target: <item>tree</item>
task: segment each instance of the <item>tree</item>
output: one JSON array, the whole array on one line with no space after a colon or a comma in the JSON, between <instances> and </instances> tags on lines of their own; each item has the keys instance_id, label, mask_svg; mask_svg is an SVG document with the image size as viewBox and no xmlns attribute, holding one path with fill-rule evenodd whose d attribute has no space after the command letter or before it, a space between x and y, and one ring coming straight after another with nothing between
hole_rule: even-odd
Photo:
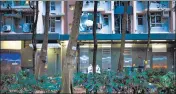
<instances>
[{"instance_id":1,"label":"tree","mask_svg":"<svg viewBox=\"0 0 176 94\"><path fill-rule=\"evenodd\" d=\"M127 21L128 17L127 19L127 13L128 1L124 1L124 12L122 22L123 26L122 24L122 32L121 37L122 35L121 39L121 43L120 54L118 66L118 71L121 72L123 71L124 61L124 56L125 42L125 36L127 29Z\"/></svg>"},{"instance_id":2,"label":"tree","mask_svg":"<svg viewBox=\"0 0 176 94\"><path fill-rule=\"evenodd\" d=\"M74 73L72 73L74 69L73 61L75 61L76 52L77 40L79 32L80 18L81 18L83 3L82 1L76 1L75 7L73 20L72 25L71 31L72 31L70 35L68 44L66 52L66 58L64 62L63 61L62 72L62 88L61 93L71 93L70 89L72 81L72 74Z\"/></svg>"},{"instance_id":3,"label":"tree","mask_svg":"<svg viewBox=\"0 0 176 94\"><path fill-rule=\"evenodd\" d=\"M176 14L176 0L175 3L175 7L174 5L175 11L175 16ZM175 31L176 34L176 29ZM174 27L176 28L176 26ZM175 18L175 20L176 20L176 19ZM176 24L175 23L175 25L176 25Z\"/></svg>"},{"instance_id":4,"label":"tree","mask_svg":"<svg viewBox=\"0 0 176 94\"><path fill-rule=\"evenodd\" d=\"M94 44L93 57L93 73L96 73L96 62L97 48L97 43L96 34L97 24L97 20L96 22L97 18L97 7L98 1L95 1L94 6L94 14L93 27L93 34Z\"/></svg>"},{"instance_id":5,"label":"tree","mask_svg":"<svg viewBox=\"0 0 176 94\"><path fill-rule=\"evenodd\" d=\"M36 69L38 69L37 72L37 77L43 75L44 74L45 66L46 62L47 64L47 54L48 42L48 38L49 24L49 20L50 6L50 1L46 1L46 9L45 22L44 33L44 37L41 50L38 62L39 63L39 67Z\"/></svg>"},{"instance_id":6,"label":"tree","mask_svg":"<svg viewBox=\"0 0 176 94\"><path fill-rule=\"evenodd\" d=\"M32 25L32 38L33 52L33 73L35 73L35 56L37 48L36 47L36 29L38 18L38 1L36 1L36 7L33 7L35 6L30 3L35 2L33 1L31 2L30 0L29 5L30 7L33 11L33 16L35 19L33 24Z\"/></svg>"},{"instance_id":7,"label":"tree","mask_svg":"<svg viewBox=\"0 0 176 94\"><path fill-rule=\"evenodd\" d=\"M2 22L2 13L0 10L0 29L3 27L1 26L2 24L1 20ZM1 2L2 3L0 0L0 6L1 6ZM1 11L1 7L0 8Z\"/></svg>"},{"instance_id":8,"label":"tree","mask_svg":"<svg viewBox=\"0 0 176 94\"><path fill-rule=\"evenodd\" d=\"M77 56L76 60L77 68L77 74L80 70L80 67L79 69L80 65L80 45L81 44L77 43Z\"/></svg>"},{"instance_id":9,"label":"tree","mask_svg":"<svg viewBox=\"0 0 176 94\"><path fill-rule=\"evenodd\" d=\"M149 11L150 5L150 1L147 1L147 17L148 31L148 40L147 44L146 55L144 65L144 70L146 67L147 62L148 64L148 55L149 51L150 39L150 29L151 31L150 22L150 15Z\"/></svg>"}]
</instances>

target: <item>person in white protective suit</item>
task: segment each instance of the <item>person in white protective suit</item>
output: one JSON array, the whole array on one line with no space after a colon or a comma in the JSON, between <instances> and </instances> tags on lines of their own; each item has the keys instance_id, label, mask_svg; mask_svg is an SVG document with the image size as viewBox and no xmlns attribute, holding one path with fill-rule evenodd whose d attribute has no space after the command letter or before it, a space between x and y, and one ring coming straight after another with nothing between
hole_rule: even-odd
<instances>
[{"instance_id":1,"label":"person in white protective suit","mask_svg":"<svg viewBox=\"0 0 176 94\"><path fill-rule=\"evenodd\" d=\"M96 65L96 73L101 73L100 70L100 69L99 65Z\"/></svg>"},{"instance_id":2,"label":"person in white protective suit","mask_svg":"<svg viewBox=\"0 0 176 94\"><path fill-rule=\"evenodd\" d=\"M93 73L93 68L91 63L88 68L88 73ZM96 73L101 73L100 70L100 69L99 65L96 65Z\"/></svg>"},{"instance_id":3,"label":"person in white protective suit","mask_svg":"<svg viewBox=\"0 0 176 94\"><path fill-rule=\"evenodd\" d=\"M92 73L93 72L93 68L91 63L88 68L88 73Z\"/></svg>"}]
</instances>

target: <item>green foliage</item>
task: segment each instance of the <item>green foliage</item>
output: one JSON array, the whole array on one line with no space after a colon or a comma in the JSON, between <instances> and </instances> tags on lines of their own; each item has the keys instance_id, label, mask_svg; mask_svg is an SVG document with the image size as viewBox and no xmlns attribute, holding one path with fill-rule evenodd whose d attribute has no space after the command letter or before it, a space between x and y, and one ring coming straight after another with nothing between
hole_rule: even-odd
<instances>
[{"instance_id":1,"label":"green foliage","mask_svg":"<svg viewBox=\"0 0 176 94\"><path fill-rule=\"evenodd\" d=\"M59 78L59 76L55 75L57 76L49 77L46 75L43 76L38 79L36 79L34 75L31 73L27 71L21 71L16 74L8 75L3 75L1 76L2 80L1 78L3 84L2 85L3 88L2 89L1 93L29 93L36 92L34 91L39 90L47 92L55 92L59 90L60 90L61 84L61 78Z\"/></svg>"},{"instance_id":2,"label":"green foliage","mask_svg":"<svg viewBox=\"0 0 176 94\"><path fill-rule=\"evenodd\" d=\"M112 71L107 71L103 72L104 77L103 78L104 83L103 83L105 87L105 91L108 93L112 93L113 91L113 89L118 87L117 80L118 82L117 78L116 73Z\"/></svg>"},{"instance_id":3,"label":"green foliage","mask_svg":"<svg viewBox=\"0 0 176 94\"><path fill-rule=\"evenodd\" d=\"M166 71L162 69L156 70L152 70L151 69L141 72L133 71L135 72L124 72L118 73L111 71L105 71L100 74L98 73L94 74L90 73L91 74L77 73L75 74L73 80L73 85L76 86L82 86L89 92L97 92L101 90L102 90L107 93L122 92L128 91L129 89L128 88L134 89L136 93L149 92L151 93L157 90L159 93L170 94L175 94L176 88L175 74L171 72L166 72ZM31 73L27 71L20 71L20 72L16 74L6 75L1 75L1 83L0 81L1 89L1 93L31 93L36 91L39 90L43 91L47 93L55 93L61 89L61 79L59 75L57 75L50 77L46 75L44 75L38 79L36 79L34 75Z\"/></svg>"},{"instance_id":4,"label":"green foliage","mask_svg":"<svg viewBox=\"0 0 176 94\"><path fill-rule=\"evenodd\" d=\"M87 75L83 73L79 72L80 73L76 73L74 76L73 80L73 84L74 86L79 85L83 85L85 83Z\"/></svg>"},{"instance_id":5,"label":"green foliage","mask_svg":"<svg viewBox=\"0 0 176 94\"><path fill-rule=\"evenodd\" d=\"M132 72L124 72L118 73L111 71L105 71L100 74L89 74L79 73L75 74L74 79L74 86L82 86L90 92L94 91L92 92L98 91L101 89L103 89L105 93L123 92L130 90L127 88L132 88L136 90L135 93L141 93L148 92L152 93L157 90L160 92L161 91L166 90L171 91L168 93L174 94L176 90L175 87L176 87L175 80L175 74L171 72L168 72L167 74L166 70L162 69L158 69L154 70L148 69L148 70L141 72L136 71ZM105 88L102 88L103 87Z\"/></svg>"},{"instance_id":6,"label":"green foliage","mask_svg":"<svg viewBox=\"0 0 176 94\"><path fill-rule=\"evenodd\" d=\"M47 75L43 75L45 76L40 77L38 83L38 87L43 90L48 92L49 90L49 92L56 91L60 90L61 84L61 79L58 77L48 77Z\"/></svg>"},{"instance_id":7,"label":"green foliage","mask_svg":"<svg viewBox=\"0 0 176 94\"><path fill-rule=\"evenodd\" d=\"M91 91L90 92L92 91L95 92L99 90L102 85L102 81L101 78L102 80L102 75L98 73L92 74L94 73L91 73L87 75L87 80L84 85L85 88L89 90L87 91Z\"/></svg>"}]
</instances>

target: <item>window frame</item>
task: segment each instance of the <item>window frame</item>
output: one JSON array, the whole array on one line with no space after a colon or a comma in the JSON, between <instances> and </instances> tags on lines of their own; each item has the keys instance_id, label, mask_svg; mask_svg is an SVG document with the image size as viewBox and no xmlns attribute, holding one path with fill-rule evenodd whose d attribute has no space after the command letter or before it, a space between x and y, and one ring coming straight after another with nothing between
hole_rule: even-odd
<instances>
[{"instance_id":1,"label":"window frame","mask_svg":"<svg viewBox=\"0 0 176 94\"><path fill-rule=\"evenodd\" d=\"M108 25L109 27L109 15L103 15L103 20L104 18L103 23L104 26Z\"/></svg>"},{"instance_id":2,"label":"window frame","mask_svg":"<svg viewBox=\"0 0 176 94\"><path fill-rule=\"evenodd\" d=\"M150 21L151 27L162 27L162 23L163 25L162 21L162 17L161 12L153 12L153 16L151 12L150 14ZM157 17L160 17L160 22L157 22ZM154 17L154 22L152 22L152 17ZM159 14L158 15L158 13L159 13ZM153 25L155 26L152 26ZM159 25L161 26L158 26Z\"/></svg>"},{"instance_id":3,"label":"window frame","mask_svg":"<svg viewBox=\"0 0 176 94\"><path fill-rule=\"evenodd\" d=\"M55 1L51 1L50 4L50 9L51 11L55 11L56 9L56 5Z\"/></svg>"},{"instance_id":4,"label":"window frame","mask_svg":"<svg viewBox=\"0 0 176 94\"><path fill-rule=\"evenodd\" d=\"M32 15L27 15L25 16L25 21L26 23L31 23L32 24L34 22L34 19ZM29 20L27 21L27 18L29 18ZM29 21L29 22L28 22Z\"/></svg>"},{"instance_id":5,"label":"window frame","mask_svg":"<svg viewBox=\"0 0 176 94\"><path fill-rule=\"evenodd\" d=\"M50 17L49 20L49 32L57 32L55 31L56 25L55 27L56 21L55 23L56 17ZM54 20L54 26L51 25L51 20ZM54 31L52 31L53 28Z\"/></svg>"},{"instance_id":6,"label":"window frame","mask_svg":"<svg viewBox=\"0 0 176 94\"><path fill-rule=\"evenodd\" d=\"M143 20L143 15L138 15L138 25L144 25ZM139 24L139 20L140 18L142 22L141 23L143 24Z\"/></svg>"}]
</instances>

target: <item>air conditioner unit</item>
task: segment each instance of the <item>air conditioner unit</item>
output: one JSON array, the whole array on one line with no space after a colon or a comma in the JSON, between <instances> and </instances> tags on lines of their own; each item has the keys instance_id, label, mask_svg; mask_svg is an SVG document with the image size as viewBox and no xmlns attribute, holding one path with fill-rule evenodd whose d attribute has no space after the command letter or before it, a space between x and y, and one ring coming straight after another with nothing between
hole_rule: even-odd
<instances>
[{"instance_id":1,"label":"air conditioner unit","mask_svg":"<svg viewBox=\"0 0 176 94\"><path fill-rule=\"evenodd\" d=\"M56 17L55 21L60 22L61 21L61 17Z\"/></svg>"},{"instance_id":2,"label":"air conditioner unit","mask_svg":"<svg viewBox=\"0 0 176 94\"><path fill-rule=\"evenodd\" d=\"M2 27L2 31L5 32L10 32L11 30L11 26L9 25L5 25Z\"/></svg>"},{"instance_id":3,"label":"air conditioner unit","mask_svg":"<svg viewBox=\"0 0 176 94\"><path fill-rule=\"evenodd\" d=\"M27 33L31 32L31 24L29 23L24 23L23 26L23 32Z\"/></svg>"},{"instance_id":4,"label":"air conditioner unit","mask_svg":"<svg viewBox=\"0 0 176 94\"><path fill-rule=\"evenodd\" d=\"M162 17L163 15L164 19L165 17L169 17L169 11L163 11Z\"/></svg>"}]
</instances>

